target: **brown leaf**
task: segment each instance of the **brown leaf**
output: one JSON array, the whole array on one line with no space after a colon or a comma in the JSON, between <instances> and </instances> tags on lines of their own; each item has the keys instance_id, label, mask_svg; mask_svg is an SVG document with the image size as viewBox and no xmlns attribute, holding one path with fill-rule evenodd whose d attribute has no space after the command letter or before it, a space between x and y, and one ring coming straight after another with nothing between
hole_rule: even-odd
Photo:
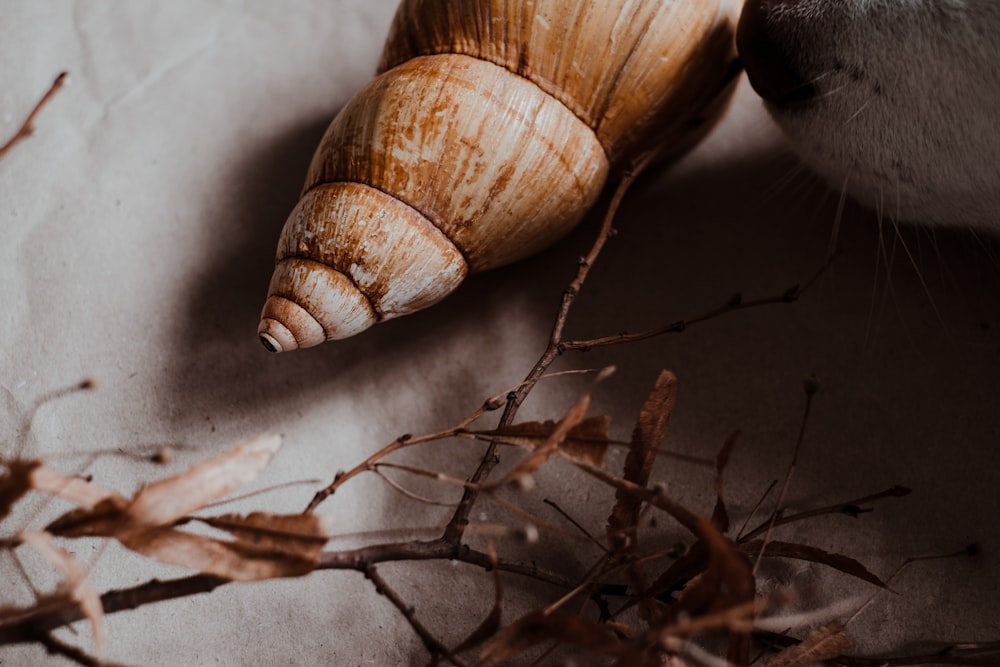
<instances>
[{"instance_id":1,"label":"brown leaf","mask_svg":"<svg viewBox=\"0 0 1000 667\"><path fill-rule=\"evenodd\" d=\"M715 611L752 601L755 593L755 583L750 562L745 556L737 551L735 545L725 537L707 519L701 522L701 537L708 550L708 566L703 577L703 582L712 585L715 590L703 599L703 604L698 605L688 604L686 609L684 602L688 589L678 602L678 609L693 616L702 611Z\"/></svg>"},{"instance_id":2,"label":"brown leaf","mask_svg":"<svg viewBox=\"0 0 1000 667\"><path fill-rule=\"evenodd\" d=\"M599 468L577 462L576 465L579 469L604 483L628 494L643 502L647 503L665 511L682 525L697 535L699 517L665 493L662 488L658 487L652 489L639 486L632 482L614 476Z\"/></svg>"},{"instance_id":3,"label":"brown leaf","mask_svg":"<svg viewBox=\"0 0 1000 667\"><path fill-rule=\"evenodd\" d=\"M677 377L669 371L662 371L642 407L630 441L623 472L624 480L641 487L646 487L656 458L657 451L664 438L676 400ZM606 530L611 551L621 560L628 562L638 549L638 525L643 499L620 486L615 493L616 502L608 519ZM631 591L639 595L641 600L640 613L642 618L648 622L656 612L650 598L645 595L646 581L641 567L633 563L625 570Z\"/></svg>"},{"instance_id":4,"label":"brown leaf","mask_svg":"<svg viewBox=\"0 0 1000 667\"><path fill-rule=\"evenodd\" d=\"M213 527L230 533L240 542L249 545L262 552L270 552L292 556L306 560L318 561L319 556L330 536L330 519L321 515L309 514L280 515L263 512L256 512L245 516L232 514L216 517L200 518L201 521Z\"/></svg>"},{"instance_id":5,"label":"brown leaf","mask_svg":"<svg viewBox=\"0 0 1000 667\"><path fill-rule=\"evenodd\" d=\"M250 482L268 465L281 445L281 437L274 435L264 435L245 441L231 450L197 465L180 475L153 483L138 492L127 510L129 517L138 524L149 526L167 525L188 514Z\"/></svg>"},{"instance_id":6,"label":"brown leaf","mask_svg":"<svg viewBox=\"0 0 1000 667\"><path fill-rule=\"evenodd\" d=\"M131 501L77 477L69 477L42 467L32 472L32 484L37 488L77 503L82 507L65 514L48 525L47 531L65 537L98 536L115 537L119 534L172 523L217 497L222 496L249 482L268 464L280 445L279 436L263 436L246 441L227 452L197 465L180 475L156 482L140 490Z\"/></svg>"},{"instance_id":7,"label":"brown leaf","mask_svg":"<svg viewBox=\"0 0 1000 667\"><path fill-rule=\"evenodd\" d=\"M641 487L646 487L656 456L656 452L665 435L676 400L677 377L669 371L662 371L641 409L629 446L629 451L625 462L623 476L625 480ZM608 520L607 531L613 550L619 550L635 543L637 526L642 498L622 488L618 488L615 495L616 503Z\"/></svg>"},{"instance_id":8,"label":"brown leaf","mask_svg":"<svg viewBox=\"0 0 1000 667\"><path fill-rule=\"evenodd\" d=\"M567 458L601 467L605 465L608 446L610 438L609 433L610 419L606 416L596 416L587 418L569 430L559 449ZM556 422L549 420L543 422L526 422L512 425L492 431L479 431L475 434L485 436L527 449L537 451L547 444L558 426Z\"/></svg>"},{"instance_id":9,"label":"brown leaf","mask_svg":"<svg viewBox=\"0 0 1000 667\"><path fill-rule=\"evenodd\" d=\"M66 513L49 524L45 530L54 535L62 537L112 537L129 523L124 513L128 506L128 501L118 496L111 496L97 503L93 508L79 508Z\"/></svg>"},{"instance_id":10,"label":"brown leaf","mask_svg":"<svg viewBox=\"0 0 1000 667\"><path fill-rule=\"evenodd\" d=\"M484 487L489 490L507 486L524 477L533 473L551 457L558 452L560 447L572 430L583 422L590 405L595 387L614 372L614 367L608 367L599 372L589 387L568 410L542 445L536 448L533 454L523 461L519 465L500 480Z\"/></svg>"},{"instance_id":11,"label":"brown leaf","mask_svg":"<svg viewBox=\"0 0 1000 667\"><path fill-rule=\"evenodd\" d=\"M274 551L243 542L226 542L201 535L191 534L171 527L157 527L119 533L117 537L126 547L160 561L236 581L251 581L283 577L302 576L312 571L318 563L318 557L311 559Z\"/></svg>"},{"instance_id":12,"label":"brown leaf","mask_svg":"<svg viewBox=\"0 0 1000 667\"><path fill-rule=\"evenodd\" d=\"M246 516L228 515L204 521L231 533L237 540L228 542L178 530L170 525L214 499L227 494L252 480L269 462L281 444L278 436L262 436L245 442L225 453L195 466L184 473L152 484L139 491L131 502L109 492L91 507L86 506L100 495L96 486L77 487L78 493L64 493L70 486L55 476L40 476L43 486L71 497L85 506L61 516L48 527L53 533L68 537L89 536L113 536L126 547L164 562L235 580L253 580L306 574L315 568L330 533L325 519L314 515L283 516L261 513Z\"/></svg>"},{"instance_id":13,"label":"brown leaf","mask_svg":"<svg viewBox=\"0 0 1000 667\"><path fill-rule=\"evenodd\" d=\"M810 545L773 541L767 541L764 557L786 558L810 561L826 565L844 573L866 581L882 588L886 588L886 583L855 559L840 554L828 552ZM738 548L743 553L754 556L763 546L763 540L756 540L751 542L740 544Z\"/></svg>"},{"instance_id":14,"label":"brown leaf","mask_svg":"<svg viewBox=\"0 0 1000 667\"><path fill-rule=\"evenodd\" d=\"M50 534L39 531L23 531L19 537L22 542L32 547L49 561L61 574L72 599L78 603L83 614L91 622L94 645L98 655L102 655L104 646L104 630L103 626L104 612L100 597L93 587L85 570L70 554L56 545Z\"/></svg>"},{"instance_id":15,"label":"brown leaf","mask_svg":"<svg viewBox=\"0 0 1000 667\"><path fill-rule=\"evenodd\" d=\"M44 466L39 466L32 471L30 478L32 488L45 493L65 499L86 510L92 510L106 500L113 499L124 506L127 502L123 497L92 482L77 476L65 475Z\"/></svg>"},{"instance_id":16,"label":"brown leaf","mask_svg":"<svg viewBox=\"0 0 1000 667\"><path fill-rule=\"evenodd\" d=\"M827 625L815 629L799 644L786 648L765 663L763 667L808 667L847 653L851 648L851 643L846 634L844 627L840 622L835 621Z\"/></svg>"},{"instance_id":17,"label":"brown leaf","mask_svg":"<svg viewBox=\"0 0 1000 667\"><path fill-rule=\"evenodd\" d=\"M515 658L537 644L551 640L578 646L607 657L627 658L634 655L634 651L622 644L612 630L603 624L577 615L547 614L537 609L504 628L483 651L475 663L475 667L491 667L503 664Z\"/></svg>"},{"instance_id":18,"label":"brown leaf","mask_svg":"<svg viewBox=\"0 0 1000 667\"><path fill-rule=\"evenodd\" d=\"M742 605L752 601L755 594L755 582L751 564L745 556L737 551L735 545L721 534L709 520L703 519L700 524L701 541L708 550L708 564L704 572L690 583L670 610L670 618L675 619L683 615L692 617ZM735 664L748 664L750 645L746 633L733 633L730 637L729 661Z\"/></svg>"},{"instance_id":19,"label":"brown leaf","mask_svg":"<svg viewBox=\"0 0 1000 667\"><path fill-rule=\"evenodd\" d=\"M704 571L708 563L708 552L706 546L701 540L691 546L682 556L669 565L665 571L647 588L646 595L651 598L661 596L681 589L685 583L690 581Z\"/></svg>"},{"instance_id":20,"label":"brown leaf","mask_svg":"<svg viewBox=\"0 0 1000 667\"><path fill-rule=\"evenodd\" d=\"M39 461L30 461L14 460L6 463L7 472L0 476L0 521L8 516L14 504L31 489L30 476L32 471L41 465Z\"/></svg>"}]
</instances>

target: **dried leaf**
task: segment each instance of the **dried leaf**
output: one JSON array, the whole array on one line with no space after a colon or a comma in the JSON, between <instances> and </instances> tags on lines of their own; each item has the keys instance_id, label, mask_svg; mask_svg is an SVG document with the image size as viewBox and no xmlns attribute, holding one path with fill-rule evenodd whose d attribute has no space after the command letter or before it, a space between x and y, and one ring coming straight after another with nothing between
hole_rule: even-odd
<instances>
[{"instance_id":1,"label":"dried leaf","mask_svg":"<svg viewBox=\"0 0 1000 667\"><path fill-rule=\"evenodd\" d=\"M707 605L703 609L707 611L714 611L742 604L753 600L755 592L755 583L750 562L745 556L737 551L735 545L725 537L708 521L703 520L701 526L701 536L708 549L709 561L704 577L715 585L716 591L706 599ZM691 615L695 615L699 611L692 607L684 610ZM684 608L683 594L678 606Z\"/></svg>"},{"instance_id":2,"label":"dried leaf","mask_svg":"<svg viewBox=\"0 0 1000 667\"><path fill-rule=\"evenodd\" d=\"M104 646L104 632L103 625L104 611L100 597L93 587L85 570L70 554L56 545L50 534L39 531L23 531L19 537L22 542L32 547L49 561L61 574L72 599L78 603L83 614L91 622L94 645L98 655L102 655Z\"/></svg>"},{"instance_id":3,"label":"dried leaf","mask_svg":"<svg viewBox=\"0 0 1000 667\"><path fill-rule=\"evenodd\" d=\"M321 515L309 514L280 515L263 512L256 512L245 516L232 514L199 519L204 523L230 533L239 541L250 545L263 552L269 551L308 560L318 560L320 553L330 537L330 519Z\"/></svg>"},{"instance_id":4,"label":"dried leaf","mask_svg":"<svg viewBox=\"0 0 1000 667\"><path fill-rule=\"evenodd\" d=\"M708 550L703 542L699 541L691 546L681 557L676 560L647 588L646 596L650 598L659 597L680 591L686 583L690 581L704 571L708 563Z\"/></svg>"},{"instance_id":5,"label":"dried leaf","mask_svg":"<svg viewBox=\"0 0 1000 667\"><path fill-rule=\"evenodd\" d=\"M609 434L610 420L608 416L596 416L587 418L569 430L559 448L562 454L571 460L583 462L600 467L605 465L608 446L610 438ZM527 449L537 451L546 445L558 426L556 422L548 420L544 422L525 422L490 431L479 431L475 434L485 436Z\"/></svg>"},{"instance_id":6,"label":"dried leaf","mask_svg":"<svg viewBox=\"0 0 1000 667\"><path fill-rule=\"evenodd\" d=\"M14 460L6 463L7 472L0 476L0 521L8 516L14 504L31 489L30 476L33 470L40 466L40 462L33 461Z\"/></svg>"},{"instance_id":7,"label":"dried leaf","mask_svg":"<svg viewBox=\"0 0 1000 667\"><path fill-rule=\"evenodd\" d=\"M203 573L237 581L252 581L283 577L302 576L312 571L318 563L318 557L311 559L274 551L243 542L226 542L168 527L158 527L120 533L117 537L128 548L166 563L197 570Z\"/></svg>"},{"instance_id":8,"label":"dried leaf","mask_svg":"<svg viewBox=\"0 0 1000 667\"><path fill-rule=\"evenodd\" d=\"M642 408L630 442L623 473L625 480L641 487L646 487L656 456L656 452L665 435L676 400L677 377L669 371L662 371ZM615 493L616 503L608 520L607 531L613 550L619 550L635 543L638 518L643 499L619 486Z\"/></svg>"},{"instance_id":9,"label":"dried leaf","mask_svg":"<svg viewBox=\"0 0 1000 667\"><path fill-rule=\"evenodd\" d=\"M677 602L670 608L670 618L675 619L683 615L694 617L703 614L723 610L752 602L755 594L755 582L751 564L745 556L737 551L735 545L721 534L709 520L701 520L700 527L701 541L708 550L708 564L704 572L693 580L684 590ZM748 664L750 646L748 633L732 633L730 639L729 661L735 664Z\"/></svg>"},{"instance_id":10,"label":"dried leaf","mask_svg":"<svg viewBox=\"0 0 1000 667\"><path fill-rule=\"evenodd\" d=\"M856 560L841 554L833 553L808 545L774 541L768 541L763 557L787 558L810 561L826 565L837 570L873 584L885 589L887 584ZM763 540L756 540L751 542L740 544L738 548L743 553L755 556L763 546Z\"/></svg>"},{"instance_id":11,"label":"dried leaf","mask_svg":"<svg viewBox=\"0 0 1000 667\"><path fill-rule=\"evenodd\" d=\"M281 445L281 437L274 435L265 435L248 440L229 451L199 464L180 475L156 482L142 489L137 493L127 511L130 518L138 524L149 526L167 525L188 514L250 482L268 465Z\"/></svg>"},{"instance_id":12,"label":"dried leaf","mask_svg":"<svg viewBox=\"0 0 1000 667\"><path fill-rule=\"evenodd\" d=\"M669 371L662 371L642 407L630 441L623 472L624 480L640 487L646 487L656 458L657 451L664 437L676 400L677 377ZM615 495L616 502L608 519L606 530L611 551L621 560L628 562L638 549L638 524L643 500L638 495L618 486ZM626 570L630 590L640 597L640 616L647 622L654 616L655 610L650 597L646 595L646 579L641 567L633 563Z\"/></svg>"},{"instance_id":13,"label":"dried leaf","mask_svg":"<svg viewBox=\"0 0 1000 667\"><path fill-rule=\"evenodd\" d=\"M54 535L62 537L82 537L86 536L111 537L128 525L128 520L125 514L129 501L115 495L102 500L93 508L79 508L66 513L49 524L45 530Z\"/></svg>"},{"instance_id":14,"label":"dried leaf","mask_svg":"<svg viewBox=\"0 0 1000 667\"><path fill-rule=\"evenodd\" d=\"M490 667L503 664L519 656L532 647L540 643L551 640L578 646L607 657L625 658L634 657L634 651L620 642L614 632L604 624L577 615L547 614L537 609L508 626L482 651L474 667Z\"/></svg>"},{"instance_id":15,"label":"dried leaf","mask_svg":"<svg viewBox=\"0 0 1000 667\"><path fill-rule=\"evenodd\" d=\"M31 485L33 489L68 500L83 509L92 510L104 501L113 498L124 506L127 502L124 498L113 492L105 489L94 483L77 476L66 475L40 465L31 472Z\"/></svg>"},{"instance_id":16,"label":"dried leaf","mask_svg":"<svg viewBox=\"0 0 1000 667\"><path fill-rule=\"evenodd\" d=\"M133 533L145 528L170 524L214 499L227 494L252 480L270 461L281 444L279 436L262 436L242 443L229 451L195 466L184 473L152 484L140 490L132 501L79 478L65 476L43 467L35 470L31 481L37 488L78 503L81 507L65 514L51 523L46 529L53 534L66 537L99 536L115 537L126 532Z\"/></svg>"},{"instance_id":17,"label":"dried leaf","mask_svg":"<svg viewBox=\"0 0 1000 667\"><path fill-rule=\"evenodd\" d=\"M599 468L576 462L577 467L588 474L604 483L628 494L643 502L647 503L665 511L683 526L697 535L699 519L697 515L669 496L659 487L651 489L639 486L627 480L618 478Z\"/></svg>"},{"instance_id":18,"label":"dried leaf","mask_svg":"<svg viewBox=\"0 0 1000 667\"><path fill-rule=\"evenodd\" d=\"M89 536L113 536L130 549L165 562L225 578L245 581L306 574L315 568L330 533L324 518L311 515L282 516L262 513L245 516L229 515L205 521L234 535L235 541L227 542L178 530L169 526L189 513L251 481L270 461L281 444L278 436L263 436L245 442L225 453L195 466L184 473L150 485L139 491L131 502L110 493L92 507L85 506L61 516L48 527L52 533L68 537ZM69 495L86 504L99 496L91 485ZM45 488L64 490L70 487L54 476L41 476Z\"/></svg>"},{"instance_id":19,"label":"dried leaf","mask_svg":"<svg viewBox=\"0 0 1000 667\"><path fill-rule=\"evenodd\" d=\"M614 372L614 367L608 367L599 372L589 387L569 409L543 444L536 448L535 452L500 480L484 487L488 489L501 488L532 474L552 456L558 452L560 447L572 430L583 422L590 405L594 388Z\"/></svg>"},{"instance_id":20,"label":"dried leaf","mask_svg":"<svg viewBox=\"0 0 1000 667\"><path fill-rule=\"evenodd\" d=\"M851 643L845 632L844 626L836 621L812 631L801 643L784 649L780 653L764 663L764 667L808 667L847 653L851 648Z\"/></svg>"}]
</instances>

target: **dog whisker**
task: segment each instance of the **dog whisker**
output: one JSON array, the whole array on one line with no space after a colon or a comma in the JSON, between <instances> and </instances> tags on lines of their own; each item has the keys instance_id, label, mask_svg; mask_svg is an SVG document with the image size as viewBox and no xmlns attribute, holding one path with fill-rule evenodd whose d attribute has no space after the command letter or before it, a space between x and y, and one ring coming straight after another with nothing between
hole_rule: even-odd
<instances>
[{"instance_id":1,"label":"dog whisker","mask_svg":"<svg viewBox=\"0 0 1000 667\"><path fill-rule=\"evenodd\" d=\"M840 231L843 219L846 202L848 195L848 185L851 174L849 171L842 184L829 241L826 259L827 263L831 262L838 248Z\"/></svg>"},{"instance_id":2,"label":"dog whisker","mask_svg":"<svg viewBox=\"0 0 1000 667\"><path fill-rule=\"evenodd\" d=\"M844 121L843 125L846 126L858 117L870 104L874 98L874 96L870 96L853 114Z\"/></svg>"}]
</instances>

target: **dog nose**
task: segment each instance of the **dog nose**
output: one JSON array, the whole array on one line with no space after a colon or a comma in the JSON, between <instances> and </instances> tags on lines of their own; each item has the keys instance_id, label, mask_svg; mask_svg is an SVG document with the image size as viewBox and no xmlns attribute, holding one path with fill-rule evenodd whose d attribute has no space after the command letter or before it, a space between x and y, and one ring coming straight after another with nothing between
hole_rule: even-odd
<instances>
[{"instance_id":1,"label":"dog nose","mask_svg":"<svg viewBox=\"0 0 1000 667\"><path fill-rule=\"evenodd\" d=\"M737 30L737 47L752 87L762 98L779 106L788 106L807 101L815 95L815 87L798 71L791 56L789 47L781 38L778 25L775 20L774 11L784 5L793 4L799 0L746 0L740 18Z\"/></svg>"}]
</instances>

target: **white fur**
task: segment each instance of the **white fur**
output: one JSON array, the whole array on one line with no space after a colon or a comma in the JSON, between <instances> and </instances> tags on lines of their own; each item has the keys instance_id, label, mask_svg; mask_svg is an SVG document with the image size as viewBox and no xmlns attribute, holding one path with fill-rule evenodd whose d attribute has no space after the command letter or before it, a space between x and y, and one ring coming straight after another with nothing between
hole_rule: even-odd
<instances>
[{"instance_id":1,"label":"white fur","mask_svg":"<svg viewBox=\"0 0 1000 667\"><path fill-rule=\"evenodd\" d=\"M894 218L941 224L983 226L1000 232L1000 0L747 0L761 4L767 14L768 31L784 51L791 67L816 87L816 95L804 104L783 107L768 103L769 109L804 161L838 189L845 188L855 198Z\"/></svg>"}]
</instances>

